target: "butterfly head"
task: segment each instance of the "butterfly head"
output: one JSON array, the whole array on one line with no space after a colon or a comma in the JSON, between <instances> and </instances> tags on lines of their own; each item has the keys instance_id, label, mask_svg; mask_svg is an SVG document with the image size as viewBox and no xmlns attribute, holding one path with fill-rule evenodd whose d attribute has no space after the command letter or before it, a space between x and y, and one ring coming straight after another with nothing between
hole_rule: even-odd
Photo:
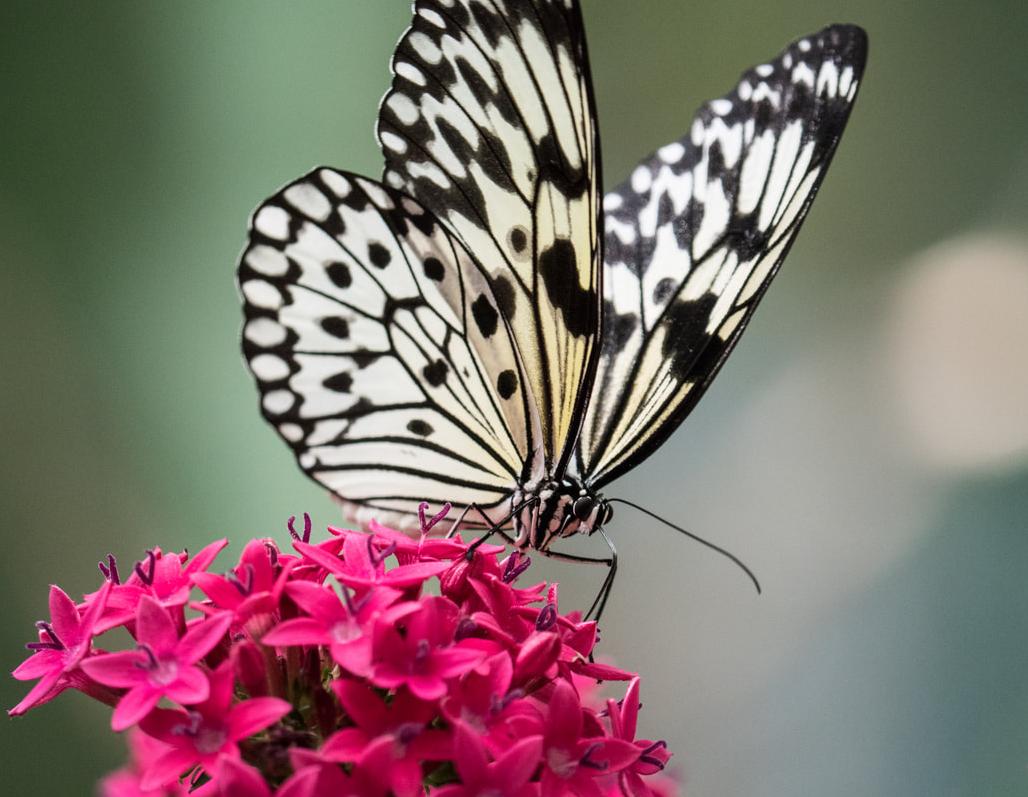
<instances>
[{"instance_id":1,"label":"butterfly head","mask_svg":"<svg viewBox=\"0 0 1028 797\"><path fill-rule=\"evenodd\" d=\"M532 502L525 512L519 513L520 537L526 546L538 550L546 550L555 539L568 537L577 534L590 535L611 521L614 510L605 498L574 477L566 476L563 480L546 482L536 490L527 489L521 494Z\"/></svg>"}]
</instances>

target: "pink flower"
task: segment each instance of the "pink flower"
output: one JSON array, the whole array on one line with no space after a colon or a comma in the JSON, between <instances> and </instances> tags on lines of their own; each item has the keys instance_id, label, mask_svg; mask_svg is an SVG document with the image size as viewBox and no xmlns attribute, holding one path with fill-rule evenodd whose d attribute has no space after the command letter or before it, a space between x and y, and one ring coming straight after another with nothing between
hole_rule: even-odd
<instances>
[{"instance_id":1,"label":"pink flower","mask_svg":"<svg viewBox=\"0 0 1028 797\"><path fill-rule=\"evenodd\" d=\"M375 617L399 598L399 591L383 587L370 590L355 606L347 587L343 586L343 600L331 589L309 582L290 582L286 587L286 592L307 616L284 621L261 638L262 644L280 647L295 645L323 645L329 648L335 661L354 674L365 675L371 670L371 636L366 631ZM409 612L417 609L416 604L408 604L405 611Z\"/></svg>"},{"instance_id":2,"label":"pink flower","mask_svg":"<svg viewBox=\"0 0 1028 797\"><path fill-rule=\"evenodd\" d=\"M386 797L388 790L386 778L390 757L389 749L392 743L387 737L370 743L348 772L314 751L299 749L295 750L292 757L295 774L276 791L276 797Z\"/></svg>"},{"instance_id":3,"label":"pink flower","mask_svg":"<svg viewBox=\"0 0 1028 797\"><path fill-rule=\"evenodd\" d=\"M512 745L503 755L490 763L486 749L479 735L462 723L457 723L455 730L455 766L460 779L460 784L448 785L433 791L433 797L530 797L539 794L539 785L530 781L540 762L544 741L538 735L525 738Z\"/></svg>"},{"instance_id":4,"label":"pink flower","mask_svg":"<svg viewBox=\"0 0 1028 797\"><path fill-rule=\"evenodd\" d=\"M445 761L452 755L450 733L428 727L439 712L434 704L421 701L406 690L399 690L388 705L369 687L353 680L340 680L332 684L342 706L356 727L342 729L331 736L319 751L324 760L342 763L356 763L372 743L389 742L383 749L384 765L388 783L396 797L414 797L422 792L422 761Z\"/></svg>"},{"instance_id":5,"label":"pink flower","mask_svg":"<svg viewBox=\"0 0 1028 797\"><path fill-rule=\"evenodd\" d=\"M452 644L457 625L458 609L450 600L440 597L426 597L421 600L416 611L406 618L403 634L396 625L380 620L375 623L373 638L373 668L370 680L376 685L390 690L405 685L417 696L425 700L437 700L446 694L446 681L470 671L484 656L481 649L460 643Z\"/></svg>"},{"instance_id":6,"label":"pink flower","mask_svg":"<svg viewBox=\"0 0 1028 797\"><path fill-rule=\"evenodd\" d=\"M221 755L216 762L211 780L202 786L189 792L190 797L271 797L272 792L260 771L229 755Z\"/></svg>"},{"instance_id":7,"label":"pink flower","mask_svg":"<svg viewBox=\"0 0 1028 797\"><path fill-rule=\"evenodd\" d=\"M352 531L343 536L343 558L333 555L326 547L297 542L293 546L307 558L325 569L345 585L358 588L380 585L402 589L421 584L428 578L449 568L449 562L425 561L395 567L387 572L384 561L397 549L394 544L380 551L375 546L373 536Z\"/></svg>"},{"instance_id":8,"label":"pink flower","mask_svg":"<svg viewBox=\"0 0 1028 797\"><path fill-rule=\"evenodd\" d=\"M144 596L152 597L167 608L181 608L188 602L194 574L205 571L228 542L224 539L220 539L206 546L193 557L186 554L162 553L159 548L148 550L146 559L136 564L129 579L122 584L119 580L118 571L113 557L109 557L110 567L100 566L106 572L111 572L114 585L107 610L97 626L97 634L128 623L134 619L140 599Z\"/></svg>"},{"instance_id":9,"label":"pink flower","mask_svg":"<svg viewBox=\"0 0 1028 797\"><path fill-rule=\"evenodd\" d=\"M622 703L611 699L607 700L607 712L610 722L613 737L633 743L641 751L638 759L619 773L619 782L624 793L630 797L649 797L651 791L642 778L663 771L670 756L665 741L635 740L638 712L640 707L639 696L640 679L636 677L631 680Z\"/></svg>"},{"instance_id":10,"label":"pink flower","mask_svg":"<svg viewBox=\"0 0 1028 797\"><path fill-rule=\"evenodd\" d=\"M208 682L203 670L195 664L215 647L225 635L231 622L231 615L227 613L194 624L180 640L173 620L159 603L148 595L140 599L136 617L137 649L94 657L83 662L83 668L90 677L105 685L130 690L121 699L112 717L112 730L121 731L137 723L155 707L162 697L187 705L205 701L208 696Z\"/></svg>"},{"instance_id":11,"label":"pink flower","mask_svg":"<svg viewBox=\"0 0 1028 797\"><path fill-rule=\"evenodd\" d=\"M481 734L483 741L491 755L495 756L508 749L515 741L528 735L542 733L543 717L532 701L526 698L524 690L512 688L513 665L507 652L500 652L490 657L452 686L442 704L442 712L449 722L455 725L460 723Z\"/></svg>"},{"instance_id":12,"label":"pink flower","mask_svg":"<svg viewBox=\"0 0 1028 797\"><path fill-rule=\"evenodd\" d=\"M544 756L545 768L541 779L542 797L559 797L570 793L586 797L600 797L602 790L597 782L598 778L618 772L639 759L640 751L634 745L622 739L606 738L599 727L595 736L583 735L583 710L573 686L565 680L557 680L554 685L549 703L544 739Z\"/></svg>"},{"instance_id":13,"label":"pink flower","mask_svg":"<svg viewBox=\"0 0 1028 797\"><path fill-rule=\"evenodd\" d=\"M114 707L112 728L131 727L132 763L103 781L103 797L423 797L565 797L672 797L674 781L661 771L668 758L663 742L636 739L639 679L631 681L624 701L600 704L596 680L633 679L633 674L593 661L597 629L575 612L560 614L557 585L516 586L531 560L520 552L504 557L502 546L427 537L413 540L378 525L373 537L346 530L321 543L310 543L307 522L303 535L293 532L298 556L280 554L268 540L250 541L230 575L204 573L222 544L209 545L194 560L154 549L127 584L121 584L113 556L103 568L109 582L78 607L56 587L51 591L52 624L40 623L40 641L15 676L41 680L12 713L20 713L70 685ZM135 649L108 653L94 649L96 635L116 625L135 640ZM209 596L202 603L185 600L187 583L201 586Z\"/></svg>"},{"instance_id":14,"label":"pink flower","mask_svg":"<svg viewBox=\"0 0 1028 797\"><path fill-rule=\"evenodd\" d=\"M233 704L233 683L231 662L226 662L211 675L209 697L189 711L156 709L147 716L141 726L144 731L167 744L171 749L151 764L141 781L144 788L152 788L169 783L198 765L209 773L216 773L220 756L239 757L238 743L278 721L293 708L291 704L282 699L271 697L257 698Z\"/></svg>"},{"instance_id":15,"label":"pink flower","mask_svg":"<svg viewBox=\"0 0 1028 797\"><path fill-rule=\"evenodd\" d=\"M69 596L56 586L51 586L49 600L51 622L38 621L39 641L26 645L34 653L11 673L18 680L39 679L37 683L17 705L7 712L12 716L23 714L31 708L49 701L69 686L81 662L90 651L94 629L105 608L111 588L111 582L106 582L88 603L85 612L81 613Z\"/></svg>"},{"instance_id":16,"label":"pink flower","mask_svg":"<svg viewBox=\"0 0 1028 797\"><path fill-rule=\"evenodd\" d=\"M287 563L280 562L277 549L268 541L257 539L249 542L244 549L237 566L227 576L201 572L192 574L192 581L206 593L213 603L213 607L199 606L201 610L216 613L220 610L231 610L234 614L234 625L245 625L254 615L268 615L277 610L280 596L289 576L289 571L293 562Z\"/></svg>"},{"instance_id":17,"label":"pink flower","mask_svg":"<svg viewBox=\"0 0 1028 797\"><path fill-rule=\"evenodd\" d=\"M127 736L130 753L130 764L106 777L100 783L100 797L166 797L170 794L180 797L185 797L188 790L177 785L173 787L152 789L143 789L141 785L142 776L151 763L167 752L170 748L162 742L146 734L137 728L130 730Z\"/></svg>"}]
</instances>

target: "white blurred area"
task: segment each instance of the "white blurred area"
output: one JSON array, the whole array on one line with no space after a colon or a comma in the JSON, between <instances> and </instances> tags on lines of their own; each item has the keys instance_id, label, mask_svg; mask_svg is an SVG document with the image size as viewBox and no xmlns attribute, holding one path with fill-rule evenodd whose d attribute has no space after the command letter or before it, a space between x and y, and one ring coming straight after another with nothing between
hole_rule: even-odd
<instances>
[{"instance_id":1,"label":"white blurred area","mask_svg":"<svg viewBox=\"0 0 1028 797\"><path fill-rule=\"evenodd\" d=\"M923 252L908 265L896 291L886 334L889 345L890 382L894 385L905 442L923 465L954 473L999 469L1022 462L1028 455L1028 241L1010 236L977 234L950 240Z\"/></svg>"},{"instance_id":2,"label":"white blurred area","mask_svg":"<svg viewBox=\"0 0 1028 797\"><path fill-rule=\"evenodd\" d=\"M791 795L798 782L831 783L854 766L845 795L872 786L875 774L845 760L846 750L888 745L890 728L881 728L880 742L869 742L867 731L890 706L888 697L876 692L872 673L850 670L826 651L854 632L842 620L860 595L873 595L881 578L910 561L943 519L951 486L958 480L1025 464L1028 452L1028 242L1003 235L974 234L935 245L899 265L856 322L824 335L800 359L747 383L741 397L711 389L714 410L701 408L669 445L610 491L667 515L741 556L760 576L765 592L759 598L730 563L620 506L612 530L624 562L605 625L604 649L623 664L644 674L645 732L670 732L692 795ZM581 588L583 577L563 570L552 574ZM778 789L765 780L772 771L782 773ZM848 706L854 717L831 716L840 705ZM820 763L817 749L832 759Z\"/></svg>"}]
</instances>

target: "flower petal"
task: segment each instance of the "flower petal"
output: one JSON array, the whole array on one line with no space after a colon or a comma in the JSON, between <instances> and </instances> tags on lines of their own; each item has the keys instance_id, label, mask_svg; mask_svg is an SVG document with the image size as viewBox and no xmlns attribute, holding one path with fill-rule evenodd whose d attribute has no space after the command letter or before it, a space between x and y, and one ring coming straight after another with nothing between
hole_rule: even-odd
<instances>
[{"instance_id":1,"label":"flower petal","mask_svg":"<svg viewBox=\"0 0 1028 797\"><path fill-rule=\"evenodd\" d=\"M58 682L61 678L62 672L53 672L46 675L33 686L25 697L15 706L7 711L9 716L16 716L26 713L29 709L47 702L58 694L64 688L58 688Z\"/></svg>"},{"instance_id":2,"label":"flower petal","mask_svg":"<svg viewBox=\"0 0 1028 797\"><path fill-rule=\"evenodd\" d=\"M32 654L12 671L12 677L18 680L33 680L52 673L60 673L63 669L63 658L60 651L45 649Z\"/></svg>"},{"instance_id":3,"label":"flower petal","mask_svg":"<svg viewBox=\"0 0 1028 797\"><path fill-rule=\"evenodd\" d=\"M227 608L234 609L242 602L243 598L238 589L222 575L202 572L192 575L192 582L201 589L215 605L223 609Z\"/></svg>"},{"instance_id":4,"label":"flower petal","mask_svg":"<svg viewBox=\"0 0 1028 797\"><path fill-rule=\"evenodd\" d=\"M77 606L66 593L59 587L51 584L49 595L49 607L51 623L55 632L65 646L69 647L78 643L79 636L80 616Z\"/></svg>"},{"instance_id":5,"label":"flower petal","mask_svg":"<svg viewBox=\"0 0 1028 797\"><path fill-rule=\"evenodd\" d=\"M131 650L93 656L82 661L80 666L91 678L107 686L119 688L131 688L146 680L146 670L142 668L148 661L147 657L139 650Z\"/></svg>"},{"instance_id":6,"label":"flower petal","mask_svg":"<svg viewBox=\"0 0 1028 797\"><path fill-rule=\"evenodd\" d=\"M261 644L266 646L283 647L299 645L318 645L327 644L331 639L324 622L311 618L302 617L284 621L269 631L261 637Z\"/></svg>"},{"instance_id":7,"label":"flower petal","mask_svg":"<svg viewBox=\"0 0 1028 797\"><path fill-rule=\"evenodd\" d=\"M193 666L181 668L175 681L167 685L164 694L171 701L185 705L194 705L206 701L210 693L210 686L207 677L201 669Z\"/></svg>"},{"instance_id":8,"label":"flower petal","mask_svg":"<svg viewBox=\"0 0 1028 797\"><path fill-rule=\"evenodd\" d=\"M248 700L237 704L230 710L228 720L230 738L234 740L244 739L276 722L292 710L292 705L284 700L272 697L265 697Z\"/></svg>"},{"instance_id":9,"label":"flower petal","mask_svg":"<svg viewBox=\"0 0 1028 797\"><path fill-rule=\"evenodd\" d=\"M137 609L136 618L136 637L139 644L146 644L158 655L172 651L179 640L175 624L165 608L158 602L148 595L143 595L140 599Z\"/></svg>"},{"instance_id":10,"label":"flower petal","mask_svg":"<svg viewBox=\"0 0 1028 797\"><path fill-rule=\"evenodd\" d=\"M221 614L208 616L201 621L193 624L178 643L176 650L177 655L181 663L193 664L205 656L219 643L228 631L232 621L232 615L229 611Z\"/></svg>"},{"instance_id":11,"label":"flower petal","mask_svg":"<svg viewBox=\"0 0 1028 797\"><path fill-rule=\"evenodd\" d=\"M640 748L630 742L619 739L602 739L592 738L581 743L589 749L589 760L594 763L602 765L602 773L608 773L617 772L629 766L637 761L641 753Z\"/></svg>"},{"instance_id":12,"label":"flower petal","mask_svg":"<svg viewBox=\"0 0 1028 797\"><path fill-rule=\"evenodd\" d=\"M470 788L486 783L489 774L487 753L479 734L472 729L465 723L459 722L454 725L454 751L455 765L463 783Z\"/></svg>"},{"instance_id":13,"label":"flower petal","mask_svg":"<svg viewBox=\"0 0 1028 797\"><path fill-rule=\"evenodd\" d=\"M326 623L331 623L350 617L340 597L333 589L310 582L299 581L286 584L285 591L303 611L313 617Z\"/></svg>"},{"instance_id":14,"label":"flower petal","mask_svg":"<svg viewBox=\"0 0 1028 797\"><path fill-rule=\"evenodd\" d=\"M143 775L140 785L141 791L155 790L177 779L197 762L196 753L182 748L173 748L150 764Z\"/></svg>"},{"instance_id":15,"label":"flower petal","mask_svg":"<svg viewBox=\"0 0 1028 797\"><path fill-rule=\"evenodd\" d=\"M492 765L493 769L501 775L506 788L512 791L519 788L531 778L542 758L543 742L543 736L536 735L523 739L514 745Z\"/></svg>"},{"instance_id":16,"label":"flower petal","mask_svg":"<svg viewBox=\"0 0 1028 797\"><path fill-rule=\"evenodd\" d=\"M149 714L152 709L158 704L162 695L161 691L153 688L146 683L128 691L120 700L112 716L111 726L113 731L120 732L138 723Z\"/></svg>"},{"instance_id":17,"label":"flower petal","mask_svg":"<svg viewBox=\"0 0 1028 797\"><path fill-rule=\"evenodd\" d=\"M581 709L579 698L573 686L565 680L556 680L550 697L546 735L547 746L570 747L578 742L582 724Z\"/></svg>"},{"instance_id":18,"label":"flower petal","mask_svg":"<svg viewBox=\"0 0 1028 797\"><path fill-rule=\"evenodd\" d=\"M354 763L366 748L370 738L368 734L359 728L347 728L336 732L326 740L320 749L320 755L326 760L338 763Z\"/></svg>"},{"instance_id":19,"label":"flower petal","mask_svg":"<svg viewBox=\"0 0 1028 797\"><path fill-rule=\"evenodd\" d=\"M189 559L182 572L187 575L196 574L207 569L218 555L228 544L228 539L222 538L207 545Z\"/></svg>"},{"instance_id":20,"label":"flower petal","mask_svg":"<svg viewBox=\"0 0 1028 797\"><path fill-rule=\"evenodd\" d=\"M622 728L621 733L617 734L620 738L630 741L634 741L637 730L637 721L640 704L639 696L640 686L640 678L636 677L630 682L621 705L621 720Z\"/></svg>"},{"instance_id":21,"label":"flower petal","mask_svg":"<svg viewBox=\"0 0 1028 797\"><path fill-rule=\"evenodd\" d=\"M219 756L215 771L214 781L218 789L216 793L220 797L270 797L271 792L261 773L256 769L231 756Z\"/></svg>"},{"instance_id":22,"label":"flower petal","mask_svg":"<svg viewBox=\"0 0 1028 797\"><path fill-rule=\"evenodd\" d=\"M332 688L346 713L358 726L371 732L376 733L385 728L388 716L385 704L376 692L360 681L347 679L333 681Z\"/></svg>"}]
</instances>

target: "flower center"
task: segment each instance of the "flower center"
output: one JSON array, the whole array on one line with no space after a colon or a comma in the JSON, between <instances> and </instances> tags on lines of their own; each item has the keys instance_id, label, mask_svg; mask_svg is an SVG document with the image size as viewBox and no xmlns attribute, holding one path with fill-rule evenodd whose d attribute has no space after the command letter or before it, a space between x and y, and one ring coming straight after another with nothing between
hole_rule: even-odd
<instances>
[{"instance_id":1,"label":"flower center","mask_svg":"<svg viewBox=\"0 0 1028 797\"><path fill-rule=\"evenodd\" d=\"M157 659L154 665L150 667L149 681L154 685L161 686L165 686L173 682L177 679L179 672L179 663L173 659Z\"/></svg>"},{"instance_id":2,"label":"flower center","mask_svg":"<svg viewBox=\"0 0 1028 797\"><path fill-rule=\"evenodd\" d=\"M196 751L204 755L214 754L224 746L228 738L226 726L207 722L198 712L188 711L189 723L175 726L171 731L176 735L190 738Z\"/></svg>"},{"instance_id":3,"label":"flower center","mask_svg":"<svg viewBox=\"0 0 1028 797\"><path fill-rule=\"evenodd\" d=\"M358 625L351 620L347 619L338 621L331 627L330 634L334 642L339 643L343 643L351 641L361 635L361 631Z\"/></svg>"},{"instance_id":4,"label":"flower center","mask_svg":"<svg viewBox=\"0 0 1028 797\"><path fill-rule=\"evenodd\" d=\"M222 726L214 726L203 724L200 727L194 738L194 745L197 751L202 754L207 755L215 753L223 747L227 739L227 734L226 729Z\"/></svg>"},{"instance_id":5,"label":"flower center","mask_svg":"<svg viewBox=\"0 0 1028 797\"><path fill-rule=\"evenodd\" d=\"M563 779L569 779L575 772L579 761L567 751L559 748L550 748L546 754L546 759L548 767L559 777Z\"/></svg>"},{"instance_id":6,"label":"flower center","mask_svg":"<svg viewBox=\"0 0 1028 797\"><path fill-rule=\"evenodd\" d=\"M424 638L418 641L414 655L412 659L411 666L412 672L418 673L424 671L428 662L431 651L431 647L429 641Z\"/></svg>"},{"instance_id":7,"label":"flower center","mask_svg":"<svg viewBox=\"0 0 1028 797\"><path fill-rule=\"evenodd\" d=\"M135 666L148 671L148 681L155 686L165 686L175 681L179 673L179 663L175 658L167 659L158 657L150 646L144 643L137 645L137 649L146 655L146 662L137 662Z\"/></svg>"}]
</instances>

